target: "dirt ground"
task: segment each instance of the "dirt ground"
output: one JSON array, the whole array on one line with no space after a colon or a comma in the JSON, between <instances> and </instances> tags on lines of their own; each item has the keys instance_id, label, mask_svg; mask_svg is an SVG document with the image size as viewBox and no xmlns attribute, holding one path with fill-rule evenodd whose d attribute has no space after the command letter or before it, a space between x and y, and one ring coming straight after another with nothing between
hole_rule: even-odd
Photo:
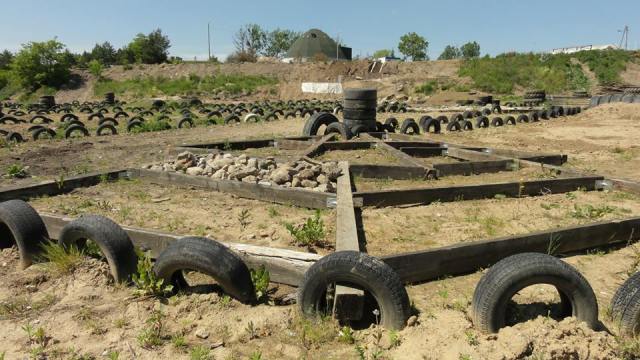
<instances>
[{"instance_id":1,"label":"dirt ground","mask_svg":"<svg viewBox=\"0 0 640 360\"><path fill-rule=\"evenodd\" d=\"M302 320L295 305L277 305L281 297L296 290L281 285L272 296L273 304L243 305L217 292L187 293L165 299L133 297L131 288L110 284L105 263L86 258L70 275L57 272L50 264L40 264L23 271L18 270L16 249L3 249L0 258L0 348L6 358L99 359L247 359L380 359L633 359L640 347L636 340L616 337L617 328L607 317L608 306L616 288L638 268L640 248L633 244L618 250L601 250L564 258L587 277L598 299L602 327L595 332L569 318L559 323L547 316L548 305L533 304L531 317L541 316L489 335L478 332L470 320L470 299L483 272L412 285L407 288L417 316L416 324L396 333L375 327L350 333L329 320ZM640 212L638 196L617 192L577 192L533 198L466 201L407 208L365 209L364 218L368 250L373 254L403 251L614 218L634 216ZM64 213L99 212L130 225L148 224L159 229L199 233L291 248L290 240L279 224L283 221L300 221L310 215L311 211L274 206L282 219L271 219L269 205L196 190L189 190L116 182L79 190L67 195L32 200L37 208ZM134 167L165 160L175 144L245 138L299 135L303 125L301 119L232 126L221 126L109 137L31 142L0 150L0 170L16 163L28 166L29 179L1 179L0 186L21 184L111 168ZM421 136L456 143L569 154L569 166L590 172L638 178L638 105L615 104L598 107L577 116L515 126L450 134ZM516 300L520 303L554 302L558 296L549 287L524 288ZM249 209L252 217L245 230L239 229L237 216L241 209ZM260 230L277 230L271 240L261 238ZM189 208L197 206L208 210L206 215ZM329 224L333 212L325 212L325 224ZM257 239L242 238L255 232ZM211 216L222 210L225 216ZM213 206L214 199L223 204ZM130 213L122 214L128 205Z\"/></svg>"}]
</instances>

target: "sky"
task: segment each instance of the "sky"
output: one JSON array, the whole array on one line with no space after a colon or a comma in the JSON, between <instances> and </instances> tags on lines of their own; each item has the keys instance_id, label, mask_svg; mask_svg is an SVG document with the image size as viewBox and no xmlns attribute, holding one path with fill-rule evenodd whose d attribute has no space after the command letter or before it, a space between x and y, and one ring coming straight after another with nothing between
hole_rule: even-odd
<instances>
[{"instance_id":1,"label":"sky","mask_svg":"<svg viewBox=\"0 0 640 360\"><path fill-rule=\"evenodd\" d=\"M207 22L212 26L212 53L222 60L233 51L232 35L244 24L255 23L268 30L278 28L305 31L312 28L319 28L353 49L353 55L367 56L379 49L397 48L400 36L408 32L415 32L429 40L429 57L436 58L448 44L460 46L468 41L477 41L481 46L481 53L493 55L509 51L548 51L554 48L593 44L618 44L625 24L630 27L629 48L637 49L640 42L640 4L638 0L605 1L583 0L550 0L520 1L493 0L471 1L453 0L443 1L315 0L284 0L278 1L220 0L100 0L54 0L0 0L0 49L18 50L25 42L47 40L55 37L73 51L90 50L96 42L110 41L116 48L125 45L138 33L147 33L159 27L171 40L170 54L189 59L207 57Z\"/></svg>"}]
</instances>

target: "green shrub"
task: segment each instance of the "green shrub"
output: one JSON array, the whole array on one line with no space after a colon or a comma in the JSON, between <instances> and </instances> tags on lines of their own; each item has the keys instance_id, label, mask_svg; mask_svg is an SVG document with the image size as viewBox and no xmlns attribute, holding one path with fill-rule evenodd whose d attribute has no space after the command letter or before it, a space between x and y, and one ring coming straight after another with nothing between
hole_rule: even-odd
<instances>
[{"instance_id":1,"label":"green shrub","mask_svg":"<svg viewBox=\"0 0 640 360\"><path fill-rule=\"evenodd\" d=\"M20 164L11 164L7 169L6 176L10 178L23 178L27 177L26 168Z\"/></svg>"},{"instance_id":2,"label":"green shrub","mask_svg":"<svg viewBox=\"0 0 640 360\"><path fill-rule=\"evenodd\" d=\"M256 91L259 87L277 84L278 80L272 77L259 75L223 74L201 77L193 74L189 76L173 79L162 77L141 77L133 79L119 81L115 81L104 79L96 83L94 90L97 95L104 95L105 92L127 93L139 98L164 95L166 96L189 95L197 95L201 93L217 93L224 92L232 94L246 93L250 94Z\"/></svg>"},{"instance_id":3,"label":"green shrub","mask_svg":"<svg viewBox=\"0 0 640 360\"><path fill-rule=\"evenodd\" d=\"M60 275L71 274L82 262L85 254L74 245L65 248L57 242L47 241L42 246L42 252L39 256L39 260L47 262L54 272Z\"/></svg>"},{"instance_id":4,"label":"green shrub","mask_svg":"<svg viewBox=\"0 0 640 360\"><path fill-rule=\"evenodd\" d=\"M138 254L137 273L132 276L133 283L136 287L135 294L141 296L164 296L170 294L173 290L173 286L169 284L165 284L163 279L158 279L155 274L149 253L145 253L143 254Z\"/></svg>"},{"instance_id":5,"label":"green shrub","mask_svg":"<svg viewBox=\"0 0 640 360\"><path fill-rule=\"evenodd\" d=\"M421 93L425 95L429 95L435 92L438 88L438 82L434 80L431 80L420 85L415 88L415 92L417 93Z\"/></svg>"},{"instance_id":6,"label":"green shrub","mask_svg":"<svg viewBox=\"0 0 640 360\"><path fill-rule=\"evenodd\" d=\"M259 301L263 299L267 294L268 289L270 280L270 273L266 270L264 264L257 269L251 269L251 277L254 287L256 298Z\"/></svg>"},{"instance_id":7,"label":"green shrub","mask_svg":"<svg viewBox=\"0 0 640 360\"><path fill-rule=\"evenodd\" d=\"M88 69L90 73L98 78L102 78L103 66L98 60L91 60L88 65Z\"/></svg>"},{"instance_id":8,"label":"green shrub","mask_svg":"<svg viewBox=\"0 0 640 360\"><path fill-rule=\"evenodd\" d=\"M296 226L290 223L285 223L285 227L293 237L295 244L305 246L319 246L321 247L325 245L324 240L325 236L324 223L320 216L320 212L318 209L313 218L308 218L304 224Z\"/></svg>"}]
</instances>

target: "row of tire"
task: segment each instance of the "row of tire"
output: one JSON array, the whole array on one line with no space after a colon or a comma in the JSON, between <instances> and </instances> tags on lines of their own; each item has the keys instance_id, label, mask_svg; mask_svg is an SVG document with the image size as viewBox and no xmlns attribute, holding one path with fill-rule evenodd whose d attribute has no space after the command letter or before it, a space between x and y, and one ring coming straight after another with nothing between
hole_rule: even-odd
<instances>
[{"instance_id":1,"label":"row of tire","mask_svg":"<svg viewBox=\"0 0 640 360\"><path fill-rule=\"evenodd\" d=\"M593 107L604 104L620 102L625 103L640 103L640 94L628 93L617 93L613 94L609 94L593 96L590 101L590 107Z\"/></svg>"},{"instance_id":2,"label":"row of tire","mask_svg":"<svg viewBox=\"0 0 640 360\"><path fill-rule=\"evenodd\" d=\"M540 253L520 253L503 259L489 268L476 285L471 306L474 325L481 331L493 333L510 324L507 311L509 302L521 289L537 284L550 284L559 291L561 302L559 317L573 316L595 329L598 322L598 305L593 289L577 269L555 257ZM327 290L338 284L348 284L366 290L376 303L373 309L378 311L380 325L392 329L402 329L412 312L408 294L398 274L388 265L379 259L363 253L352 251L338 251L321 258L306 271L298 291L297 301L301 312L312 317L327 311ZM155 275L178 290L189 287L184 271L195 271L212 277L226 293L242 302L251 304L257 302L249 268L240 257L223 245L213 240L200 237L184 237L173 242L160 253L153 267ZM58 243L65 248L85 246L87 240L93 241L99 248L108 263L113 280L120 283L129 283L137 270L138 259L133 244L126 231L110 219L97 215L84 215L66 224L58 237ZM22 268L26 268L39 256L43 244L49 240L47 229L39 214L25 201L11 200L0 204L0 246L4 248L16 245L19 250ZM640 273L635 273L615 292L611 307L614 318L619 321L622 334L636 335L640 327Z\"/></svg>"},{"instance_id":3,"label":"row of tire","mask_svg":"<svg viewBox=\"0 0 640 360\"><path fill-rule=\"evenodd\" d=\"M376 121L376 132L398 132L404 134L441 133L444 125L449 132L460 131L468 131L477 128L500 127L506 125L514 125L521 123L537 122L541 120L547 120L563 116L571 116L581 112L581 107L553 107L547 110L534 111L528 114L521 114L516 117L509 115L502 117L496 116L491 119L478 110L454 114L449 117L441 115L434 118L429 115L422 116L417 123L414 118L407 118L401 123L394 117L387 118L384 123ZM368 131L367 127L358 125L354 127L349 127L338 119L333 113L316 113L306 120L302 134L304 136L316 136L321 128L325 126L324 135L337 132L343 139L348 139ZM471 121L475 116L475 124Z\"/></svg>"}]
</instances>

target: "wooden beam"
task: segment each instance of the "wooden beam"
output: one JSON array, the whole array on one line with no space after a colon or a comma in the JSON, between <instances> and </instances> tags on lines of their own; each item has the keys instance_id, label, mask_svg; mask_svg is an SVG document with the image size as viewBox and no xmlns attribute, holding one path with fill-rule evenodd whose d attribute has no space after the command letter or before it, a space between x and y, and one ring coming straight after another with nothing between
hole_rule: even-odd
<instances>
[{"instance_id":1,"label":"wooden beam","mask_svg":"<svg viewBox=\"0 0 640 360\"><path fill-rule=\"evenodd\" d=\"M335 138L336 134L335 133L331 133L327 135L324 135L321 139L304 149L300 155L300 158L307 157L313 158L313 157L321 155L324 151L324 144L329 141L331 141Z\"/></svg>"},{"instance_id":2,"label":"wooden beam","mask_svg":"<svg viewBox=\"0 0 640 360\"><path fill-rule=\"evenodd\" d=\"M20 199L27 200L31 198L42 196L52 196L67 193L77 188L93 186L98 184L103 181L108 180L114 180L122 177L126 177L127 170L115 170L98 173L93 173L65 178L63 177L57 180L48 180L36 184L28 185L13 186L0 188L0 201L5 201L15 199Z\"/></svg>"},{"instance_id":3,"label":"wooden beam","mask_svg":"<svg viewBox=\"0 0 640 360\"><path fill-rule=\"evenodd\" d=\"M384 150L399 160L408 165L417 167L421 167L425 169L425 178L437 178L438 176L437 170L432 167L426 165L417 160L405 153L395 148L381 140L375 138L365 133L360 136L366 140L372 139L375 143L376 148L379 148Z\"/></svg>"},{"instance_id":4,"label":"wooden beam","mask_svg":"<svg viewBox=\"0 0 640 360\"><path fill-rule=\"evenodd\" d=\"M512 171L515 167L515 160L492 160L488 161L471 161L467 162L445 163L433 164L434 169L438 170L440 177L459 175L469 175L485 173L492 173L504 171Z\"/></svg>"},{"instance_id":5,"label":"wooden beam","mask_svg":"<svg viewBox=\"0 0 640 360\"><path fill-rule=\"evenodd\" d=\"M240 256L250 268L257 268L262 265L269 271L271 281L294 286L298 286L302 279L306 270L316 261L322 257L320 255L289 250L235 243L223 243ZM149 251L152 257L156 258L170 243L186 235L178 235L138 228L122 226L128 234L135 246L139 247L145 251ZM40 213L42 218L52 239L57 239L63 227L74 219L56 215Z\"/></svg>"},{"instance_id":6,"label":"wooden beam","mask_svg":"<svg viewBox=\"0 0 640 360\"><path fill-rule=\"evenodd\" d=\"M291 140L286 138L284 139L277 139L274 141L274 145L277 149L282 150L303 150L309 147L312 142L305 140Z\"/></svg>"},{"instance_id":7,"label":"wooden beam","mask_svg":"<svg viewBox=\"0 0 640 360\"><path fill-rule=\"evenodd\" d=\"M493 155L488 153L484 152L468 150L456 147L449 147L446 152L447 156L467 161L488 161L503 160L507 160L510 158Z\"/></svg>"},{"instance_id":8,"label":"wooden beam","mask_svg":"<svg viewBox=\"0 0 640 360\"><path fill-rule=\"evenodd\" d=\"M251 148L273 147L275 139L271 138L265 138L263 139L239 140L227 141L223 141L208 143L184 143L177 146L188 148L215 149L224 150L243 150Z\"/></svg>"},{"instance_id":9,"label":"wooden beam","mask_svg":"<svg viewBox=\"0 0 640 360\"><path fill-rule=\"evenodd\" d=\"M193 186L208 189L219 192L232 194L240 197L288 205L292 205L309 208L322 209L329 207L328 200L336 198L334 194L294 188L287 188L276 186L269 186L238 181L212 179L205 176L192 176L173 172L157 171L142 169L131 169L129 175L133 178L140 178L150 182L163 185L186 186Z\"/></svg>"},{"instance_id":10,"label":"wooden beam","mask_svg":"<svg viewBox=\"0 0 640 360\"><path fill-rule=\"evenodd\" d=\"M427 204L435 201L446 202L492 198L499 194L509 197L534 196L556 193L563 193L583 189L590 191L596 189L595 182L605 178L598 176L567 178L518 182L494 183L488 184L425 188L397 190L390 190L359 192L354 193L353 196L362 198L363 206L370 206L379 207L414 204Z\"/></svg>"},{"instance_id":11,"label":"wooden beam","mask_svg":"<svg viewBox=\"0 0 640 360\"><path fill-rule=\"evenodd\" d=\"M335 247L336 251L362 251L359 240L352 194L351 181L348 162L341 161L339 164L342 174L337 180L336 234L336 243ZM365 294L363 290L348 287L341 285L337 285L335 291L335 296L333 310L334 316L340 320L359 320L363 317L364 299Z\"/></svg>"},{"instance_id":12,"label":"wooden beam","mask_svg":"<svg viewBox=\"0 0 640 360\"><path fill-rule=\"evenodd\" d=\"M538 252L558 254L564 254L612 244L632 241L640 238L640 217L621 220L617 220L536 232L522 235L503 237L490 240L469 242L428 250L402 254L384 256L380 258L392 267L398 273L405 283L420 282L447 276L474 272L487 267L508 256L524 252Z\"/></svg>"},{"instance_id":13,"label":"wooden beam","mask_svg":"<svg viewBox=\"0 0 640 360\"><path fill-rule=\"evenodd\" d=\"M326 142L323 147L324 151L341 150L355 150L370 149L376 143L368 141L332 141L330 142Z\"/></svg>"},{"instance_id":14,"label":"wooden beam","mask_svg":"<svg viewBox=\"0 0 640 360\"><path fill-rule=\"evenodd\" d=\"M441 147L399 147L399 150L413 157L424 158L440 156L443 156L447 148ZM393 146L393 143L387 142L388 145Z\"/></svg>"},{"instance_id":15,"label":"wooden beam","mask_svg":"<svg viewBox=\"0 0 640 360\"><path fill-rule=\"evenodd\" d=\"M351 164L350 168L352 176L359 176L365 178L390 179L400 180L405 179L423 179L425 175L425 169L421 167L413 166L378 165L372 164Z\"/></svg>"}]
</instances>

